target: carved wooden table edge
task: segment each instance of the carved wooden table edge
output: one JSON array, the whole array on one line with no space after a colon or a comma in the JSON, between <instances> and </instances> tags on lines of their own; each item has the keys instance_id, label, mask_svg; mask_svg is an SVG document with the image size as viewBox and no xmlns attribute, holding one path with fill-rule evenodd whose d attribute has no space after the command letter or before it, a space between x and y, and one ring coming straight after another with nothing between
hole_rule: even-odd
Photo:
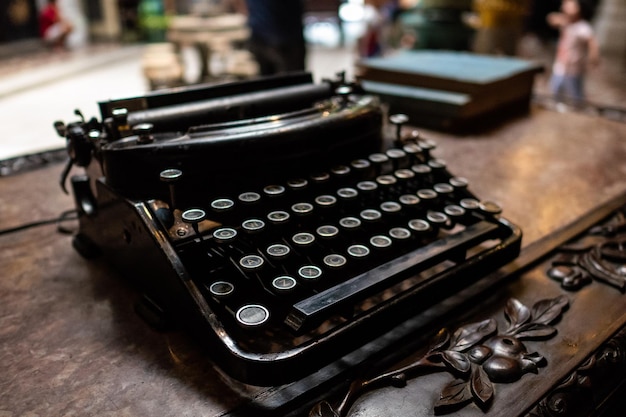
<instances>
[{"instance_id":1,"label":"carved wooden table edge","mask_svg":"<svg viewBox=\"0 0 626 417\"><path fill-rule=\"evenodd\" d=\"M607 416L616 415L618 409L624 410L624 395L626 388L625 378L626 372L626 325L598 349L590 355L577 369L572 372L547 394L528 412L527 417L558 417L590 415L598 415L599 410ZM607 404L609 397L620 397L622 404Z\"/></svg>"},{"instance_id":2,"label":"carved wooden table edge","mask_svg":"<svg viewBox=\"0 0 626 417\"><path fill-rule=\"evenodd\" d=\"M530 309L515 298L508 299L503 312L510 326L503 332L499 332L493 318L460 326L453 334L444 328L432 339L426 353L410 364L381 373L369 379L354 379L341 398L333 403L325 400L319 401L309 409L309 417L339 417L349 415L350 407L363 393L385 387L403 388L409 379L433 372L447 371L457 378L442 389L433 411L437 415L459 410L472 402L487 414L494 397L493 383L508 383L516 381L526 372L536 372L539 366L545 365L545 361L539 352L528 352L521 340L546 340L556 333L555 323L567 309L569 301L568 291L576 291L594 281L614 287L623 294L626 287L626 194L611 199L565 227L525 248L518 259L485 278L491 285L530 268L537 267L541 259L552 258L552 267L546 271L546 279L560 280L564 293L556 298L538 300ZM527 412L520 414L530 417L558 417L597 415L598 410L616 410L619 406L608 404L610 397L617 398L616 392L624 392L626 385L626 325L624 325L538 401L528 406Z\"/></svg>"}]
</instances>

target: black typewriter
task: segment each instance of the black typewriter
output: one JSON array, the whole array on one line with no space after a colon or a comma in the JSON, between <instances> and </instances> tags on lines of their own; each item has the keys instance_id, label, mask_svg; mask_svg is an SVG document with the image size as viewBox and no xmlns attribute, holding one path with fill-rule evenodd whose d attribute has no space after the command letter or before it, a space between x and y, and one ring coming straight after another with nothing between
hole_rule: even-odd
<instances>
[{"instance_id":1,"label":"black typewriter","mask_svg":"<svg viewBox=\"0 0 626 417\"><path fill-rule=\"evenodd\" d=\"M155 324L171 321L188 327L193 334L210 343L210 356L228 375L250 384L273 385L297 380L363 345L519 255L521 231L500 217L500 206L473 196L465 179L454 175L444 161L436 158L435 143L401 126L407 118L399 114L387 118L379 99L343 77L314 84L309 73L288 75L212 86L196 86L150 93L145 96L100 102L101 120L80 118L75 123L56 122L57 132L66 138L70 160L61 180L63 189L72 166L84 167L86 172L69 178L81 222L72 244L86 258L101 254L146 294L140 312Z\"/></svg>"}]
</instances>

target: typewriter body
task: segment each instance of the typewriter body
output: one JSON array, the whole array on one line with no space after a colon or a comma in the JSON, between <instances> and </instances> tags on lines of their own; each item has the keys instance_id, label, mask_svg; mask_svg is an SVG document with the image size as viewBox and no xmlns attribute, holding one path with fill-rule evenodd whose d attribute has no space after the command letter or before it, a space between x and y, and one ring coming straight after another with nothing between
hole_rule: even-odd
<instances>
[{"instance_id":1,"label":"typewriter body","mask_svg":"<svg viewBox=\"0 0 626 417\"><path fill-rule=\"evenodd\" d=\"M86 172L69 178L81 222L73 244L86 257L101 254L145 293L142 315L160 324L165 318L188 327L192 333L210 344L209 354L219 367L235 379L257 385L276 385L296 380L351 352L517 256L522 232L500 216L500 207L473 195L466 181L435 156L434 142L401 130L387 138L384 133L392 130L378 98L342 78L315 84L308 73L282 76L215 86L199 86L148 94L141 97L100 102L101 118L56 125L57 131L66 137L70 161L61 181L64 187L71 165L83 166Z\"/></svg>"}]
</instances>

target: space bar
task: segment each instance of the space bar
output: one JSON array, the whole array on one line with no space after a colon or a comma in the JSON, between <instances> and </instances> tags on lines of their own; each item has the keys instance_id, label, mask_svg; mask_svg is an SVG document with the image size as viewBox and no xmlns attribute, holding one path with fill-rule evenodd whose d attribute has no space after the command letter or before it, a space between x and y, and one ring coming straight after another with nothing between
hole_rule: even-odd
<instances>
[{"instance_id":1,"label":"space bar","mask_svg":"<svg viewBox=\"0 0 626 417\"><path fill-rule=\"evenodd\" d=\"M297 331L326 314L331 310L357 297L364 297L383 287L391 285L397 281L393 278L402 278L401 273L409 270L414 271L424 270L441 262L447 258L450 252L456 249L466 249L487 238L490 234L498 229L497 224L482 221L468 227L459 233L445 237L392 260L375 268L354 277L294 304L285 321L286 325Z\"/></svg>"}]
</instances>

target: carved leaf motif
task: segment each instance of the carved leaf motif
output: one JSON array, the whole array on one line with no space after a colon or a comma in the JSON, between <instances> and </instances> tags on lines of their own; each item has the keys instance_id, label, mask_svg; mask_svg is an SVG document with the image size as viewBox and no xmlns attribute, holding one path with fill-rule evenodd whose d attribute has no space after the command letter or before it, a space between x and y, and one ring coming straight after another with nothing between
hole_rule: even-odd
<instances>
[{"instance_id":1,"label":"carved leaf motif","mask_svg":"<svg viewBox=\"0 0 626 417\"><path fill-rule=\"evenodd\" d=\"M509 331L527 322L531 317L531 313L530 309L523 304L518 300L514 298L510 298L507 303L504 312L506 317L510 324L508 332Z\"/></svg>"},{"instance_id":2,"label":"carved leaf motif","mask_svg":"<svg viewBox=\"0 0 626 417\"><path fill-rule=\"evenodd\" d=\"M454 370L463 375L467 374L471 368L471 363L467 355L462 353L448 350L442 353L442 357L445 363Z\"/></svg>"},{"instance_id":3,"label":"carved leaf motif","mask_svg":"<svg viewBox=\"0 0 626 417\"><path fill-rule=\"evenodd\" d=\"M439 350L445 347L448 343L450 339L450 335L447 329L443 328L437 334L433 339L430 347L428 352L431 353Z\"/></svg>"},{"instance_id":4,"label":"carved leaf motif","mask_svg":"<svg viewBox=\"0 0 626 417\"><path fill-rule=\"evenodd\" d=\"M537 352L532 352L534 353L525 354L523 357L523 358L531 361L536 364L538 364L542 363L545 359L544 357Z\"/></svg>"},{"instance_id":5,"label":"carved leaf motif","mask_svg":"<svg viewBox=\"0 0 626 417\"><path fill-rule=\"evenodd\" d=\"M436 414L444 413L454 408L460 408L471 401L472 401L472 396L468 382L460 379L455 380L450 382L442 391L439 398L434 407L435 413Z\"/></svg>"},{"instance_id":6,"label":"carved leaf motif","mask_svg":"<svg viewBox=\"0 0 626 417\"><path fill-rule=\"evenodd\" d=\"M338 413L337 413L327 401L321 401L314 406L309 413L309 417L339 417Z\"/></svg>"},{"instance_id":7,"label":"carved leaf motif","mask_svg":"<svg viewBox=\"0 0 626 417\"><path fill-rule=\"evenodd\" d=\"M537 374L538 372L538 368L537 364L533 361L523 357L521 361L522 370L525 372L531 372Z\"/></svg>"},{"instance_id":8,"label":"carved leaf motif","mask_svg":"<svg viewBox=\"0 0 626 417\"><path fill-rule=\"evenodd\" d=\"M468 349L486 337L494 333L497 329L497 322L492 318L477 323L473 323L459 328L454 334L452 340L452 346L450 350L461 352Z\"/></svg>"},{"instance_id":9,"label":"carved leaf motif","mask_svg":"<svg viewBox=\"0 0 626 417\"><path fill-rule=\"evenodd\" d=\"M561 315L564 308L568 305L569 301L567 297L562 295L553 299L540 300L533 306L532 311L533 322L540 324L549 324Z\"/></svg>"},{"instance_id":10,"label":"carved leaf motif","mask_svg":"<svg viewBox=\"0 0 626 417\"><path fill-rule=\"evenodd\" d=\"M547 325L539 323L527 323L512 331L511 334L515 335L516 338L521 340L526 339L542 338L551 336L557 331L554 327Z\"/></svg>"},{"instance_id":11,"label":"carved leaf motif","mask_svg":"<svg viewBox=\"0 0 626 417\"><path fill-rule=\"evenodd\" d=\"M493 397L494 393L494 389L492 384L489 379L482 367L477 366L472 373L471 382L471 391L475 401L483 409L490 401Z\"/></svg>"}]
</instances>

